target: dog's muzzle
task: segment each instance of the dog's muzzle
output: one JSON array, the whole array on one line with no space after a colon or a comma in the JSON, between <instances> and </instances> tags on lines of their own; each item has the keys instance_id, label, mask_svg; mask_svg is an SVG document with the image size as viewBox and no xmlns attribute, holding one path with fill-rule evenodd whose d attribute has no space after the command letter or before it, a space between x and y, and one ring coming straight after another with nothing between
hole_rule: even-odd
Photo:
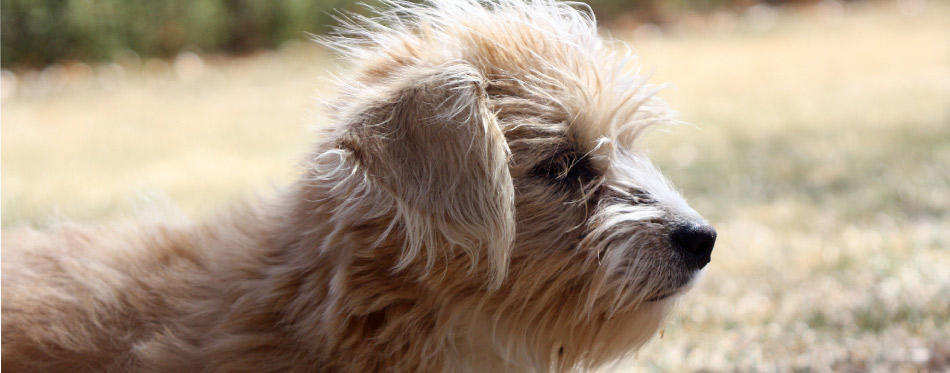
<instances>
[{"instance_id":1,"label":"dog's muzzle","mask_svg":"<svg viewBox=\"0 0 950 373\"><path fill-rule=\"evenodd\" d=\"M699 270L709 263L711 258L711 254L716 240L717 234L716 230L711 226L704 224L699 224L687 223L676 227L670 235L670 238L673 248L684 260L685 265L692 270Z\"/></svg>"}]
</instances>

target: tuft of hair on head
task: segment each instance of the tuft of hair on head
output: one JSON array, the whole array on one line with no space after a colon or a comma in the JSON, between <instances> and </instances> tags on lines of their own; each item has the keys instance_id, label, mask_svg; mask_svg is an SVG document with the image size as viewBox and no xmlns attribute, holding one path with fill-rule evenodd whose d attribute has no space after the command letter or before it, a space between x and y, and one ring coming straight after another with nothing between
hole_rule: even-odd
<instances>
[{"instance_id":1,"label":"tuft of hair on head","mask_svg":"<svg viewBox=\"0 0 950 373\"><path fill-rule=\"evenodd\" d=\"M631 47L620 41L605 41L598 33L596 20L590 8L583 3L540 0L429 0L419 3L397 0L388 0L379 7L370 7L370 16L344 12L336 17L341 23L329 35L313 37L317 42L339 53L347 60L355 64L356 73L337 82L347 98L372 89L365 77L386 77L397 72L400 66L436 66L455 61L465 61L494 82L518 87L524 96L560 112L572 122L582 121L590 139L602 139L631 148L646 130L656 125L677 123L677 114L656 95L665 85L648 84L649 74L642 74L637 56ZM348 105L343 99L332 104L333 110L344 110Z\"/></svg>"}]
</instances>

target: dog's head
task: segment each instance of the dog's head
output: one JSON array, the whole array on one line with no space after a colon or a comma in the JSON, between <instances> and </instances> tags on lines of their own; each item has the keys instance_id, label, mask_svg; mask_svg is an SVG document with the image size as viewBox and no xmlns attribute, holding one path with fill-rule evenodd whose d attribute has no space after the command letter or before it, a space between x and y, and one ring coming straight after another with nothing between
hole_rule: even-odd
<instances>
[{"instance_id":1,"label":"dog's head","mask_svg":"<svg viewBox=\"0 0 950 373\"><path fill-rule=\"evenodd\" d=\"M342 97L330 107L339 125L327 136L334 148L325 152L346 161L331 167L336 174L359 175L368 193L385 197L379 209L392 209L394 218L383 234L402 236L403 252L394 265L399 270L418 265L420 274L438 273L439 281L464 277L481 286L479 306L488 313L495 328L503 327L521 339L497 342L510 358L525 354L534 365L565 368L582 363L600 363L644 342L656 330L672 299L683 292L709 260L717 234L686 202L637 147L636 140L651 125L674 122L672 112L654 95L657 89L638 75L632 57L605 46L589 13L544 0L483 2L441 1L422 7L399 3L376 20L361 20L343 28L343 33L357 36L331 39L329 44L357 63L356 79L344 81ZM533 352L512 351L511 343L525 346Z\"/></svg>"}]
</instances>

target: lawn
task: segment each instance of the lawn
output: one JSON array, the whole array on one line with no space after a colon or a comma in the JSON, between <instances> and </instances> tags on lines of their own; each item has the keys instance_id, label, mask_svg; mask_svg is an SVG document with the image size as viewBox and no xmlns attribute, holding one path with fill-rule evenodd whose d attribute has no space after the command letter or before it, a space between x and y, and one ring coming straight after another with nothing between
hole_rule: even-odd
<instances>
[{"instance_id":1,"label":"lawn","mask_svg":"<svg viewBox=\"0 0 950 373\"><path fill-rule=\"evenodd\" d=\"M613 36L633 41L654 81L675 83L662 93L688 124L652 132L643 144L697 210L715 224L720 236L706 277L673 313L662 335L619 368L652 371L950 371L950 15L950 5L933 2L921 13L904 16L893 3L825 3L816 7L689 16L661 33L650 27L610 30ZM267 193L292 179L313 136L308 128L322 120L316 98L333 92L325 76L340 69L329 53L309 44L290 43L279 50L232 58L186 55L170 61L141 60L131 54L112 64L92 66L74 63L35 72L3 75L2 130L2 227L27 224L42 226L64 219L95 223L162 212L200 219L238 198Z\"/></svg>"}]
</instances>

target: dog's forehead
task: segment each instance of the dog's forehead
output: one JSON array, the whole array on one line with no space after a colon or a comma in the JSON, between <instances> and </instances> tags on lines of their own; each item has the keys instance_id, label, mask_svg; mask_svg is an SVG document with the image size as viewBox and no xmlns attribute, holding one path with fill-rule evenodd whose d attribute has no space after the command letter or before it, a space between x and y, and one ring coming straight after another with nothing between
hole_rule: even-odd
<instances>
[{"instance_id":1,"label":"dog's forehead","mask_svg":"<svg viewBox=\"0 0 950 373\"><path fill-rule=\"evenodd\" d=\"M646 77L640 75L634 58L615 49L606 48L596 36L581 43L547 34L526 26L519 41L509 46L512 36L500 37L488 43L471 43L467 59L485 74L494 109L504 116L514 113L523 121L533 118L545 124L540 132L545 136L553 131L584 148L598 149L605 141L631 148L636 139L647 129L656 124L675 122L675 113L656 94L660 87L648 84Z\"/></svg>"},{"instance_id":2,"label":"dog's forehead","mask_svg":"<svg viewBox=\"0 0 950 373\"><path fill-rule=\"evenodd\" d=\"M499 123L522 125L533 120L543 122L548 131L561 131L565 138L586 149L596 149L605 141L630 147L645 129L655 124L673 121L673 112L655 95L657 87L649 84L639 73L636 58L623 43L606 41L597 33L597 26L589 10L556 2L503 0L495 2L463 1L434 1L428 6L401 6L390 12L383 12L378 19L362 19L363 23L343 26L341 39L328 40L328 45L359 62L357 78L364 88L356 91L364 94L366 87L383 84L406 71L421 68L437 68L462 61L481 73L494 110L500 114Z\"/></svg>"}]
</instances>

